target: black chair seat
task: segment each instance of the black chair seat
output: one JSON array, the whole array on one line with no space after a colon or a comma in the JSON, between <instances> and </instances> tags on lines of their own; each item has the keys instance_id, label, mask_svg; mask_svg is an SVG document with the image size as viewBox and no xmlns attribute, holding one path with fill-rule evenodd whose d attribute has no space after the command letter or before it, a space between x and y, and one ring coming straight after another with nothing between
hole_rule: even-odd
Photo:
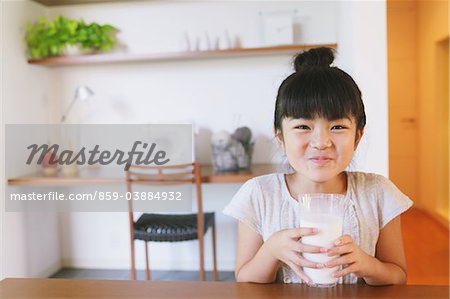
<instances>
[{"instance_id":1,"label":"black chair seat","mask_svg":"<svg viewBox=\"0 0 450 299\"><path fill-rule=\"evenodd\" d=\"M185 241L198 239L197 230L197 214L172 215L156 214L142 214L134 225L134 239L147 241L166 242ZM214 212L210 212L208 213L204 213L204 234L214 223Z\"/></svg>"}]
</instances>

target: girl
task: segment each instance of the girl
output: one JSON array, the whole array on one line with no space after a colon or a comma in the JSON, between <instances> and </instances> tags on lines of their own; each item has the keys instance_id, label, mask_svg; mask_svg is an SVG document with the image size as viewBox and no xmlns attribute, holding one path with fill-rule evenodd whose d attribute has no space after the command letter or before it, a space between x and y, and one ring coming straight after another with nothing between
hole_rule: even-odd
<instances>
[{"instance_id":1,"label":"girl","mask_svg":"<svg viewBox=\"0 0 450 299\"><path fill-rule=\"evenodd\" d=\"M276 173L253 178L245 183L224 210L225 214L232 216L239 220L239 234L235 275L237 281L265 283L280 281L287 283L311 283L310 278L301 270L305 267L318 268L342 266L333 275L338 278L338 283L357 283L360 279L371 285L405 284L406 280L406 266L399 215L412 205L411 200L399 191L392 182L380 175L345 171L363 135L366 119L360 90L352 78L339 68L330 66L335 57L330 48L316 48L298 55L295 60L295 72L284 80L279 88L276 101L274 127L275 135L294 171L288 174ZM332 193L345 195L345 208L343 236L336 240L332 248L323 248L300 243L303 236L317 234L317 229L300 227L297 195L303 193ZM304 258L301 253L322 253L335 258L326 264L315 263Z\"/></svg>"}]
</instances>

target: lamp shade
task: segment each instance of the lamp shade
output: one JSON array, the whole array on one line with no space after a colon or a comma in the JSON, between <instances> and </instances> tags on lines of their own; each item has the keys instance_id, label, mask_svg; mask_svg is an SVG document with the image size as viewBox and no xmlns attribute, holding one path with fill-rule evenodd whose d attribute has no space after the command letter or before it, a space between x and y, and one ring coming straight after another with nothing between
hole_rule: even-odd
<instances>
[{"instance_id":1,"label":"lamp shade","mask_svg":"<svg viewBox=\"0 0 450 299\"><path fill-rule=\"evenodd\" d=\"M75 91L75 95L69 106L64 114L61 119L61 123L64 123L68 114L69 114L73 106L77 100L80 100L85 101L93 95L94 95L94 93L89 87L85 86L78 86Z\"/></svg>"},{"instance_id":2,"label":"lamp shade","mask_svg":"<svg viewBox=\"0 0 450 299\"><path fill-rule=\"evenodd\" d=\"M89 87L85 86L79 86L76 88L75 95L75 99L78 100L83 100L83 101L87 99L93 95L94 95L94 93Z\"/></svg>"}]
</instances>

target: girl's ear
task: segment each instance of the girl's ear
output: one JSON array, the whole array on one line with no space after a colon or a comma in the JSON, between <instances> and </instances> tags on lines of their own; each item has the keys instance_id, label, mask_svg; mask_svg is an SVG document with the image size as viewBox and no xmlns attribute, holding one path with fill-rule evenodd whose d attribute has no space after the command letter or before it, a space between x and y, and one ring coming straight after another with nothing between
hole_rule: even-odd
<instances>
[{"instance_id":1,"label":"girl's ear","mask_svg":"<svg viewBox=\"0 0 450 299\"><path fill-rule=\"evenodd\" d=\"M355 142L355 150L356 150L359 144L360 140L361 140L364 133L364 129L359 129L361 130L357 130Z\"/></svg>"},{"instance_id":2,"label":"girl's ear","mask_svg":"<svg viewBox=\"0 0 450 299\"><path fill-rule=\"evenodd\" d=\"M278 142L281 146L283 146L283 142L282 133L281 131L276 129L276 128L273 129L274 133L274 134Z\"/></svg>"}]
</instances>

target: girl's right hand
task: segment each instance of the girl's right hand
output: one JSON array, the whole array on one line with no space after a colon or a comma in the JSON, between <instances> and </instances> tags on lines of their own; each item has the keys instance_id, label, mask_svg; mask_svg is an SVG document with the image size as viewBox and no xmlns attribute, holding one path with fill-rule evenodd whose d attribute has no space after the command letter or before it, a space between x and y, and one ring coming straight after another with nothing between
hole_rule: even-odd
<instances>
[{"instance_id":1,"label":"girl's right hand","mask_svg":"<svg viewBox=\"0 0 450 299\"><path fill-rule=\"evenodd\" d=\"M314 228L297 228L295 229L287 229L281 230L271 235L269 239L265 243L266 246L270 254L275 258L285 263L303 280L307 283L311 283L311 279L303 272L302 267L306 267L319 269L324 267L324 264L313 262L304 258L302 255L303 252L310 253L323 253L323 248L321 252L321 247L311 245L303 244L300 241L303 236L307 236L317 234L318 230Z\"/></svg>"}]
</instances>

